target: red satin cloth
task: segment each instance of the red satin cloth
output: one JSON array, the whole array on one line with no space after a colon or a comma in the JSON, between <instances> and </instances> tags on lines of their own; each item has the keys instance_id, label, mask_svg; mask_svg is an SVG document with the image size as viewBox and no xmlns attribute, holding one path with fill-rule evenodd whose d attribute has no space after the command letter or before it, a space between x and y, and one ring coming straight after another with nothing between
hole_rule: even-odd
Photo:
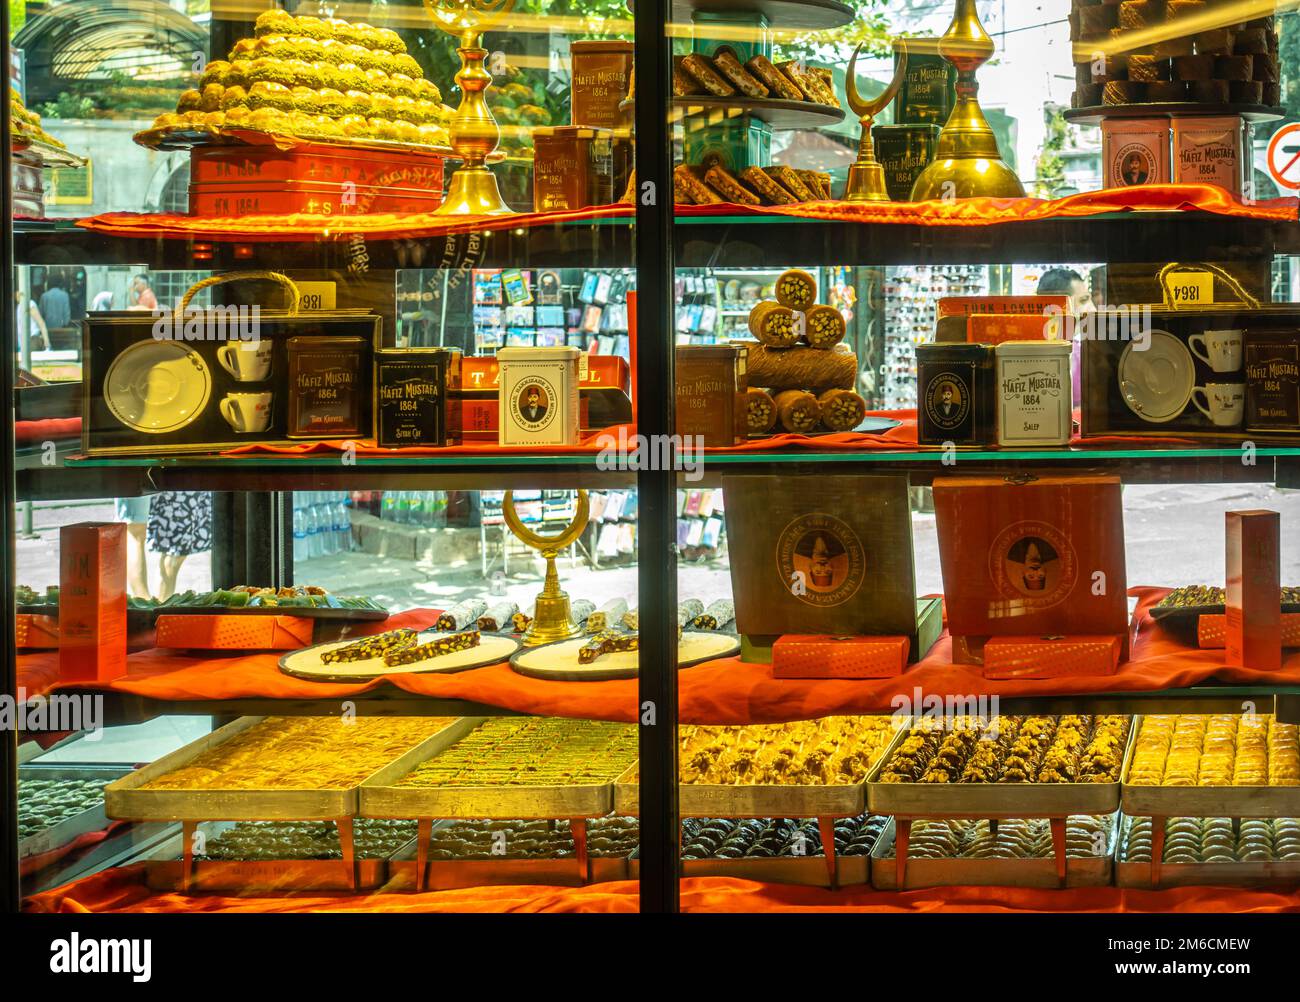
<instances>
[{"instance_id":1,"label":"red satin cloth","mask_svg":"<svg viewBox=\"0 0 1300 1002\"><path fill-rule=\"evenodd\" d=\"M704 449L705 455L760 454L801 451L818 452L912 452L918 448L917 412L913 409L870 412L869 417L897 420L900 424L886 431L869 433L847 432L812 436L789 433L780 433L732 447L713 447ZM393 458L443 456L513 456L597 454L617 444L621 431L630 445L634 442L636 426L629 424L606 428L588 435L573 447L533 446L499 447L490 443L475 442L452 446L391 449L377 447L372 440L355 440L350 443L356 455L365 458ZM232 456L252 455L292 457L338 455L350 445L341 439L286 445L252 444L226 451L221 455ZM1197 442L1186 438L1113 435L1084 438L1076 434L1069 446L1075 449L1123 447L1168 448L1197 446Z\"/></svg>"},{"instance_id":2,"label":"red satin cloth","mask_svg":"<svg viewBox=\"0 0 1300 1002\"><path fill-rule=\"evenodd\" d=\"M1180 689L1213 680L1240 685L1300 686L1300 652L1291 651L1279 672L1263 672L1223 665L1224 652L1187 647L1152 621L1147 610L1169 590L1138 587L1137 635L1129 660L1116 675L1033 680L989 680L976 668L951 664L951 642L946 634L924 660L897 678L873 680L805 680L772 678L771 666L744 664L732 657L683 670L679 676L679 713L683 724L740 724L790 721L837 714L894 712L896 695L912 696L918 687L924 695L1052 696ZM282 674L275 653L225 658L194 658L156 649L128 655L129 675L105 685L60 686L57 682L58 652L28 654L18 657L18 683L29 697L58 688L105 689L163 700L210 700L265 697L281 699L339 698L384 689L451 699L463 699L528 714L632 722L637 719L637 681L569 682L539 680L517 674L505 663L454 674L400 674L362 684L310 682ZM384 624L369 624L366 633L406 626L424 630L436 621L437 611L417 610L393 616Z\"/></svg>"},{"instance_id":3,"label":"red satin cloth","mask_svg":"<svg viewBox=\"0 0 1300 1002\"><path fill-rule=\"evenodd\" d=\"M16 421L14 427L16 443L22 444L37 442L80 438L82 422L80 417L37 420Z\"/></svg>"},{"instance_id":4,"label":"red satin cloth","mask_svg":"<svg viewBox=\"0 0 1300 1002\"><path fill-rule=\"evenodd\" d=\"M749 207L727 203L703 206L676 205L677 217L724 216L765 216L847 222L952 226L975 226L1064 218L1077 218L1129 211L1198 212L1249 219L1296 221L1300 199L1280 198L1244 206L1221 188L1205 185L1154 185L1086 193L1057 200L980 198L920 203L865 204L830 201L771 207ZM251 242L298 238L337 239L357 234L378 239L424 239L453 234L551 226L604 220L631 220L637 211L633 205L617 204L560 212L530 213L485 217L449 217L430 214L370 214L344 217L301 214L203 218L161 213L108 213L80 220L79 226L113 236Z\"/></svg>"},{"instance_id":5,"label":"red satin cloth","mask_svg":"<svg viewBox=\"0 0 1300 1002\"><path fill-rule=\"evenodd\" d=\"M1150 913L1279 913L1300 911L1300 897L1294 891L1201 887L1148 891L1110 887L1055 890L997 887L955 887L888 893L861 886L837 890L770 884L725 877L695 877L681 880L681 908L688 912L765 913L776 912L851 911L887 913L964 912L1033 913L1043 912ZM316 912L555 912L632 913L638 911L638 883L625 881L577 887L519 886L488 886L424 893L311 894L248 896L152 892L144 885L142 865L105 871L24 900L24 911L35 913L133 912L138 913L189 912L227 913Z\"/></svg>"}]
</instances>

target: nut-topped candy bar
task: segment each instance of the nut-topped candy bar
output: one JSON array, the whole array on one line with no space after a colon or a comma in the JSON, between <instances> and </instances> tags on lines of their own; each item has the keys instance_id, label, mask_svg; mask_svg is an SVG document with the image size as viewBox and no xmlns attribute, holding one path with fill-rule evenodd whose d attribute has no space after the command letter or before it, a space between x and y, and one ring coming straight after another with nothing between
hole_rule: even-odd
<instances>
[{"instance_id":1,"label":"nut-topped candy bar","mask_svg":"<svg viewBox=\"0 0 1300 1002\"><path fill-rule=\"evenodd\" d=\"M392 651L384 656L384 664L390 667L396 667L415 664L434 658L479 646L481 639L481 633L477 629L446 635L417 646Z\"/></svg>"}]
</instances>

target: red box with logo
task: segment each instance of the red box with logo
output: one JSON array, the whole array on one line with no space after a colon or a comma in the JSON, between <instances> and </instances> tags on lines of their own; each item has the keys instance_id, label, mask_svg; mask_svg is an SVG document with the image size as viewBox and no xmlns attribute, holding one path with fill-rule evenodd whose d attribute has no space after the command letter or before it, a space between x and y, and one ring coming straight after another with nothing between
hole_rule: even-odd
<instances>
[{"instance_id":1,"label":"red box with logo","mask_svg":"<svg viewBox=\"0 0 1300 1002\"><path fill-rule=\"evenodd\" d=\"M933 486L949 633L954 637L954 659L964 663L981 663L978 652L989 637L1062 636L1120 636L1122 661L1128 654L1128 611L1121 485L1117 476L1090 476L957 477L936 479Z\"/></svg>"},{"instance_id":2,"label":"red box with logo","mask_svg":"<svg viewBox=\"0 0 1300 1002\"><path fill-rule=\"evenodd\" d=\"M859 636L785 635L776 640L772 649L773 676L777 678L825 679L886 678L901 675L906 668L910 642L907 636Z\"/></svg>"}]
</instances>

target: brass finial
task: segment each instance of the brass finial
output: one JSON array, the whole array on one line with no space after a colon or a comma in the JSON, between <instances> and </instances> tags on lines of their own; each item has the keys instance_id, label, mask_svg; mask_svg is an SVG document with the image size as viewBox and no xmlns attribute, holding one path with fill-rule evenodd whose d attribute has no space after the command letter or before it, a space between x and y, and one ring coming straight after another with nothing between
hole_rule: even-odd
<instances>
[{"instance_id":1,"label":"brass finial","mask_svg":"<svg viewBox=\"0 0 1300 1002\"><path fill-rule=\"evenodd\" d=\"M883 93L871 101L864 100L858 90L856 80L856 60L863 46L860 42L851 58L845 80L846 97L851 110L860 117L861 133L857 161L850 167L843 200L853 202L890 202L883 167L876 158L872 133L875 118L897 95L906 74L908 56L905 40L901 49L901 58L892 81Z\"/></svg>"},{"instance_id":2,"label":"brass finial","mask_svg":"<svg viewBox=\"0 0 1300 1002\"><path fill-rule=\"evenodd\" d=\"M917 179L911 195L913 201L989 196L1007 198L1024 197L1025 191L1019 177L1003 160L994 134L979 105L977 71L995 52L995 45L981 23L974 0L957 0L953 21L940 42L940 54L958 70L956 105L939 138L935 160Z\"/></svg>"},{"instance_id":3,"label":"brass finial","mask_svg":"<svg viewBox=\"0 0 1300 1002\"><path fill-rule=\"evenodd\" d=\"M501 132L486 102L485 93L492 83L492 75L484 66L488 52L480 44L483 33L498 23L513 9L514 0L423 0L427 11L439 28L459 38L458 54L462 63L454 79L461 90L461 99L449 131L451 146L463 163L452 176L446 199L435 213L455 215L501 215L514 213L502 199L495 177L485 162L497 148Z\"/></svg>"}]
</instances>

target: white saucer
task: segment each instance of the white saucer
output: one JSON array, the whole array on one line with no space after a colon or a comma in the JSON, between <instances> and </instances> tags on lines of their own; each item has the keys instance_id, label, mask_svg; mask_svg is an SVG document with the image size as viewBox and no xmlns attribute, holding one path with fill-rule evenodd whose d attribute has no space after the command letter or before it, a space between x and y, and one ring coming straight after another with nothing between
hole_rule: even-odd
<instances>
[{"instance_id":1,"label":"white saucer","mask_svg":"<svg viewBox=\"0 0 1300 1002\"><path fill-rule=\"evenodd\" d=\"M110 366L103 385L103 397L111 413L126 426L140 432L158 434L174 432L192 423L202 413L210 398L212 379L209 367L197 353L176 342L150 340L134 344L115 358Z\"/></svg>"},{"instance_id":2,"label":"white saucer","mask_svg":"<svg viewBox=\"0 0 1300 1002\"><path fill-rule=\"evenodd\" d=\"M1151 331L1149 348L1144 351L1137 350L1136 343L1130 343L1121 355L1117 373L1121 395L1130 409L1145 421L1158 424L1170 422L1182 415L1191 399L1195 384L1195 363L1186 345L1172 334L1162 331Z\"/></svg>"}]
</instances>

